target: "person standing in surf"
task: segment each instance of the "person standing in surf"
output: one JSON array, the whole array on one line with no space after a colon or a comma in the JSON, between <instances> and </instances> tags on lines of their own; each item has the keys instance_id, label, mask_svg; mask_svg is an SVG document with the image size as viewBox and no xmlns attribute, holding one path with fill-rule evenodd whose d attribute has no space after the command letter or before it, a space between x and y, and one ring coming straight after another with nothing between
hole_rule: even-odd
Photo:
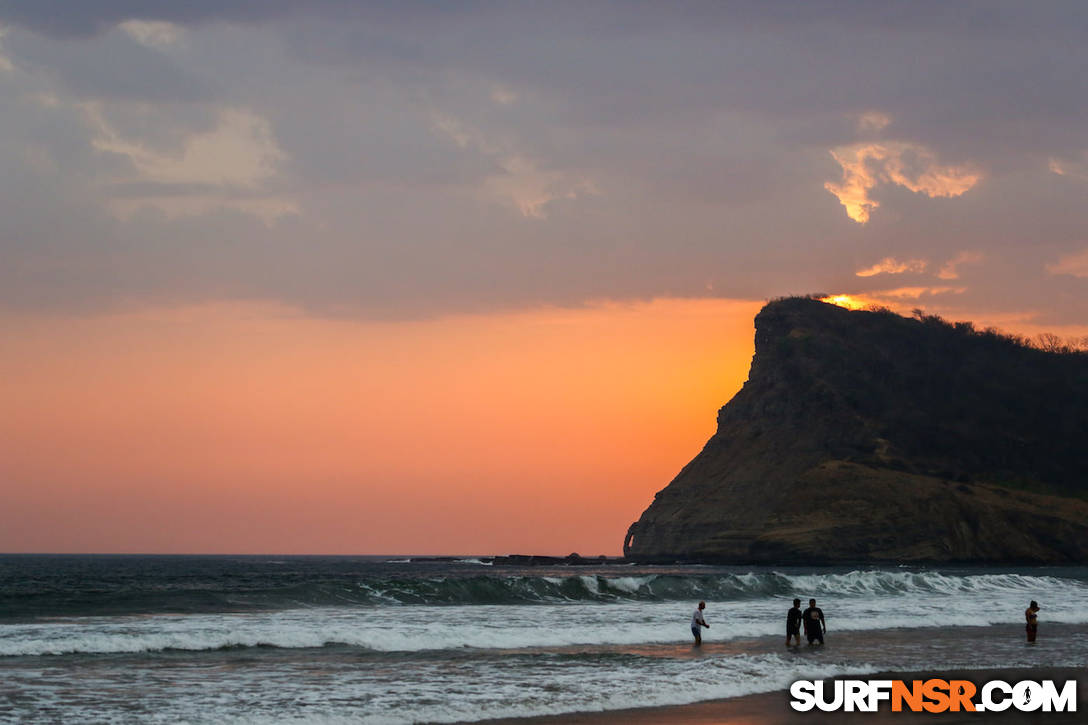
<instances>
[{"instance_id":1,"label":"person standing in surf","mask_svg":"<svg viewBox=\"0 0 1088 725\"><path fill-rule=\"evenodd\" d=\"M800 629L803 616L800 607L801 599L793 599L793 607L787 612L786 633L786 647L790 646L791 637L795 639L795 646L800 646Z\"/></svg>"},{"instance_id":2,"label":"person standing in surf","mask_svg":"<svg viewBox=\"0 0 1088 725\"><path fill-rule=\"evenodd\" d=\"M826 623L822 610L816 606L816 599L809 599L809 606L803 613L803 619L806 635L809 645L813 645L818 639L819 645L824 645L824 635L826 632Z\"/></svg>"},{"instance_id":3,"label":"person standing in surf","mask_svg":"<svg viewBox=\"0 0 1088 725\"><path fill-rule=\"evenodd\" d=\"M1031 600L1029 606L1025 611L1027 642L1034 643L1036 640L1038 625L1038 618L1037 614L1040 608L1036 600Z\"/></svg>"},{"instance_id":4,"label":"person standing in surf","mask_svg":"<svg viewBox=\"0 0 1088 725\"><path fill-rule=\"evenodd\" d=\"M701 646L701 628L705 627L709 629L710 625L706 623L703 613L706 605L705 601L700 601L692 616L691 629L694 639L694 646Z\"/></svg>"}]
</instances>

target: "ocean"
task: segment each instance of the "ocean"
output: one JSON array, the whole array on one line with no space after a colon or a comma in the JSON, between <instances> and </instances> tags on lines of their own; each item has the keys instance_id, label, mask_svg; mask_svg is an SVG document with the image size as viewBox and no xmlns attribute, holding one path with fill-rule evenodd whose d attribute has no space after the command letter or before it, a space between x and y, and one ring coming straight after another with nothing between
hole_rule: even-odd
<instances>
[{"instance_id":1,"label":"ocean","mask_svg":"<svg viewBox=\"0 0 1088 725\"><path fill-rule=\"evenodd\" d=\"M376 723L445 722L696 702L785 688L796 679L881 671L1030 666L1088 666L1088 568L830 568L606 565L602 566L508 566L473 557L442 561L412 561L403 557L135 556L0 555L0 721L75 723ZM827 617L827 645L786 649L784 619L793 598L815 598ZM1022 612L1032 598L1041 604L1039 641L1025 644ZM699 599L707 601L703 648L693 649L688 623Z\"/></svg>"}]
</instances>

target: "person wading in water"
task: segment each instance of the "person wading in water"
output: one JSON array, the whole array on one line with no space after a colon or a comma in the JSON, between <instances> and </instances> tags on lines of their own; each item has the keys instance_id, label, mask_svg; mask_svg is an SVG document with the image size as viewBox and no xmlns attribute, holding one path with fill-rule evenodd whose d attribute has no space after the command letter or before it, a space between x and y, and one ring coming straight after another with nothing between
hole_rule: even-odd
<instances>
[{"instance_id":1,"label":"person wading in water","mask_svg":"<svg viewBox=\"0 0 1088 725\"><path fill-rule=\"evenodd\" d=\"M786 633L786 647L790 646L791 638L795 639L795 646L800 646L800 629L803 617L800 607L801 599L793 599L793 607L787 612Z\"/></svg>"},{"instance_id":2,"label":"person wading in water","mask_svg":"<svg viewBox=\"0 0 1088 725\"><path fill-rule=\"evenodd\" d=\"M691 626L691 630L694 637L694 646L701 646L701 628L705 627L709 629L710 625L706 623L703 613L706 605L704 601L700 601L692 616Z\"/></svg>"},{"instance_id":3,"label":"person wading in water","mask_svg":"<svg viewBox=\"0 0 1088 725\"><path fill-rule=\"evenodd\" d=\"M1038 626L1038 619L1037 614L1040 608L1037 602L1033 600L1029 603L1029 607L1025 610L1027 642L1032 643L1036 641Z\"/></svg>"},{"instance_id":4,"label":"person wading in water","mask_svg":"<svg viewBox=\"0 0 1088 725\"><path fill-rule=\"evenodd\" d=\"M812 645L818 641L820 645L824 645L824 635L826 631L826 623L822 610L816 606L816 599L809 599L809 607L803 612L804 624L806 635L809 645Z\"/></svg>"}]
</instances>

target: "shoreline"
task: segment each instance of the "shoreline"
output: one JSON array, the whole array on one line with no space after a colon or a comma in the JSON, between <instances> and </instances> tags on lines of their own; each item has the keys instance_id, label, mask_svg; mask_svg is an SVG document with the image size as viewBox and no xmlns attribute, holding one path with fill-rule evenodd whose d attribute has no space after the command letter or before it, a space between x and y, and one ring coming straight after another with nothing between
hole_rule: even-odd
<instances>
[{"instance_id":1,"label":"shoreline","mask_svg":"<svg viewBox=\"0 0 1088 725\"><path fill-rule=\"evenodd\" d=\"M790 708L788 690L782 690L744 695L739 697L685 704L536 716L464 721L489 725L650 725L679 723L685 725L796 725L802 723L836 723L844 720L862 722L883 722L899 724L934 723L974 723L995 718L1005 723L1038 723L1062 725L1084 722L1088 708L1088 665L1081 667L1025 667L982 669L930 670L923 672L885 672L826 678L825 682L841 679L879 679L906 680L938 678L968 680L977 684L992 680L1003 680L1011 683L1021 680L1077 680L1077 712L1020 712L1012 709L998 713L957 712L933 713L891 712L885 702L878 712L797 712Z\"/></svg>"}]
</instances>

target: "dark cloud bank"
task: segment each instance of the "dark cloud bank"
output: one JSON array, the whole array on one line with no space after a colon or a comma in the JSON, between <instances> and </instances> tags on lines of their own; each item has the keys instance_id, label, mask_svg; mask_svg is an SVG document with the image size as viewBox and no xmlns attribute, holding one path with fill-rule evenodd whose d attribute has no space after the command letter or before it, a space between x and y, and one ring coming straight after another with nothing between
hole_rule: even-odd
<instances>
[{"instance_id":1,"label":"dark cloud bank","mask_svg":"<svg viewBox=\"0 0 1088 725\"><path fill-rule=\"evenodd\" d=\"M1082 3L902 3L460 4L317 2L39 2L0 2L0 61L0 162L13 172L0 177L0 304L20 310L91 310L128 304L232 298L279 300L325 314L402 317L656 295L766 297L793 292L950 286L956 289L927 299L949 310L1037 311L1053 325L1088 320L1088 278L1046 270L1088 247L1088 132L1088 11ZM865 225L852 220L824 184L842 182L844 170L829 152L866 143L899 150L904 164L930 153L933 172L968 167L980 180L963 194L934 197L889 181L892 165L864 167L876 179L867 196L878 204ZM215 162L217 138L254 147L237 164L253 166L252 178L223 179ZM887 257L928 260L926 271L858 278L854 273ZM157 40L120 23L172 22L180 38ZM953 282L936 278L941 265L966 250L978 255Z\"/></svg>"}]
</instances>

